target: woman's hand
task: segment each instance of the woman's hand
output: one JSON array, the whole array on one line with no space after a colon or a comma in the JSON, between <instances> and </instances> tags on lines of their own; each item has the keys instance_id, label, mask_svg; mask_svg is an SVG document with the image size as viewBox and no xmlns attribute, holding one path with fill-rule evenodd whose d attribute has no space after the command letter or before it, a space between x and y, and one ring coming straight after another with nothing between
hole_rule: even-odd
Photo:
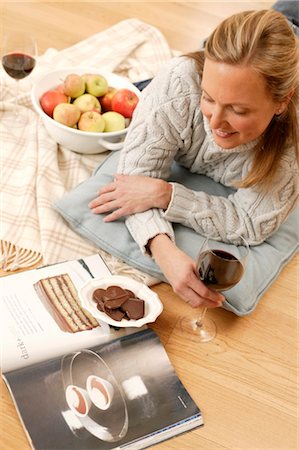
<instances>
[{"instance_id":1,"label":"woman's hand","mask_svg":"<svg viewBox=\"0 0 299 450\"><path fill-rule=\"evenodd\" d=\"M110 222L118 219L121 217L148 210L152 208L158 208L167 209L169 203L171 198L172 188L171 184L163 180L139 175L115 175L114 181L101 188L96 198L91 201L88 205L91 209L93 213L100 214L110 212L110 214L105 217L104 222Z\"/></svg>"},{"instance_id":2,"label":"woman's hand","mask_svg":"<svg viewBox=\"0 0 299 450\"><path fill-rule=\"evenodd\" d=\"M175 293L179 295L184 301L194 308L201 306L211 308L219 307L225 299L223 295L206 287L202 281L198 277L196 270L196 265L193 259L177 248L175 244L171 241L167 235L162 234L157 236L151 240L148 246L156 262L171 285Z\"/></svg>"}]
</instances>

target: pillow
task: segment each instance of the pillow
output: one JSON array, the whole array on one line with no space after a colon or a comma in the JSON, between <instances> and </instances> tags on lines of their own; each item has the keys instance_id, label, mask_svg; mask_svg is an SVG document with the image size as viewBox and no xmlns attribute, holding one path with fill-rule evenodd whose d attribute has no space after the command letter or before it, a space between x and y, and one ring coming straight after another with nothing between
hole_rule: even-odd
<instances>
[{"instance_id":1,"label":"pillow","mask_svg":"<svg viewBox=\"0 0 299 450\"><path fill-rule=\"evenodd\" d=\"M117 168L119 152L114 152L96 169L93 175L54 203L54 207L75 231L109 253L119 258L128 264L162 281L166 281L159 268L149 256L143 254L129 233L123 220L109 223L103 223L103 215L96 215L91 212L87 205L94 197L99 188L112 180ZM247 315L253 311L264 293L278 276L282 269L298 250L298 210L295 210L274 235L261 244L250 248L248 263L242 280L233 288L225 292L226 300L223 307L239 316ZM181 183L194 190L201 190L214 195L228 196L234 190L215 182L206 176L191 173L178 165L174 164L170 180ZM174 224L174 228L177 245L194 259L204 238L191 229L179 224Z\"/></svg>"}]
</instances>

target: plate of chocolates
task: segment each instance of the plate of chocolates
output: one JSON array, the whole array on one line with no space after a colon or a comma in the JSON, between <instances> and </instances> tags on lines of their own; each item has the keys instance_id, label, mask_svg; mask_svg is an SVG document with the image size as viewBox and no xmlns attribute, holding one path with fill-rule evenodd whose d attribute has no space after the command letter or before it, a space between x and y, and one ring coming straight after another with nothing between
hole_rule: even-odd
<instances>
[{"instance_id":1,"label":"plate of chocolates","mask_svg":"<svg viewBox=\"0 0 299 450\"><path fill-rule=\"evenodd\" d=\"M129 277L125 276L111 275L112 276L91 279L80 288L79 293L79 297L83 306L98 320L117 327L141 327L147 323L154 322L163 310L163 306L157 294L144 284Z\"/></svg>"}]
</instances>

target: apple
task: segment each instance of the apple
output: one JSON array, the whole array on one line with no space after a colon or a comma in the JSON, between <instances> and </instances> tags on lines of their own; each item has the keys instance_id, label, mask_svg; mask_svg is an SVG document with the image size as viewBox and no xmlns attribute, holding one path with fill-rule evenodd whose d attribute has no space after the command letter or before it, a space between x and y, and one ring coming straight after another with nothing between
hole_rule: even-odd
<instances>
[{"instance_id":1,"label":"apple","mask_svg":"<svg viewBox=\"0 0 299 450\"><path fill-rule=\"evenodd\" d=\"M46 114L51 117L53 117L53 113L54 109L58 104L63 103L67 103L68 101L68 97L63 93L56 90L48 90L42 95L40 99L40 103L41 107Z\"/></svg>"},{"instance_id":2,"label":"apple","mask_svg":"<svg viewBox=\"0 0 299 450\"><path fill-rule=\"evenodd\" d=\"M73 104L69 103L62 103L57 105L54 109L53 114L53 119L58 122L69 127L74 127L74 126L78 121L80 117L81 113L78 107Z\"/></svg>"},{"instance_id":3,"label":"apple","mask_svg":"<svg viewBox=\"0 0 299 450\"><path fill-rule=\"evenodd\" d=\"M104 119L105 123L104 132L111 132L118 131L122 130L126 128L125 117L119 113L113 111L109 111L102 114L102 118Z\"/></svg>"},{"instance_id":4,"label":"apple","mask_svg":"<svg viewBox=\"0 0 299 450\"><path fill-rule=\"evenodd\" d=\"M92 132L103 132L104 130L105 125L105 121L101 114L97 112L93 111L88 111L81 114L78 124L78 129L83 131Z\"/></svg>"},{"instance_id":5,"label":"apple","mask_svg":"<svg viewBox=\"0 0 299 450\"><path fill-rule=\"evenodd\" d=\"M112 109L112 105L111 103L113 95L117 92L117 89L113 87L109 86L108 87L107 93L100 97L99 100L101 104L103 112L104 111L111 111Z\"/></svg>"},{"instance_id":6,"label":"apple","mask_svg":"<svg viewBox=\"0 0 299 450\"><path fill-rule=\"evenodd\" d=\"M53 89L56 91L62 93L64 93L64 83L62 83L60 84Z\"/></svg>"},{"instance_id":7,"label":"apple","mask_svg":"<svg viewBox=\"0 0 299 450\"><path fill-rule=\"evenodd\" d=\"M86 85L86 92L97 97L99 97L105 95L108 90L108 83L105 77L101 75L97 74L86 74L82 76L85 81Z\"/></svg>"},{"instance_id":8,"label":"apple","mask_svg":"<svg viewBox=\"0 0 299 450\"><path fill-rule=\"evenodd\" d=\"M128 89L124 88L125 89L119 89L113 96L111 101L112 109L112 110L121 114L125 117L127 118L131 118L139 100L137 94L132 91Z\"/></svg>"},{"instance_id":9,"label":"apple","mask_svg":"<svg viewBox=\"0 0 299 450\"><path fill-rule=\"evenodd\" d=\"M84 94L85 90L85 82L83 78L80 75L76 74L68 74L64 81L64 93L68 96L72 98L76 98Z\"/></svg>"},{"instance_id":10,"label":"apple","mask_svg":"<svg viewBox=\"0 0 299 450\"><path fill-rule=\"evenodd\" d=\"M74 99L73 104L75 105L79 108L82 113L84 112L91 111L95 111L99 113L101 112L101 106L99 100L93 95L86 93Z\"/></svg>"}]
</instances>

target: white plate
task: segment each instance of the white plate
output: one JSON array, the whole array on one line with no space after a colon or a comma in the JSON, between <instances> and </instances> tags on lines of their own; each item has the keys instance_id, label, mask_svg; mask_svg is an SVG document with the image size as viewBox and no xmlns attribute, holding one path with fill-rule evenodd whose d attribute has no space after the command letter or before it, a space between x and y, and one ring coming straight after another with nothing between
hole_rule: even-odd
<instances>
[{"instance_id":1,"label":"white plate","mask_svg":"<svg viewBox=\"0 0 299 450\"><path fill-rule=\"evenodd\" d=\"M154 322L161 313L163 309L163 306L157 294L150 289L146 285L131 278L124 276L111 275L111 276L92 279L83 285L79 291L79 297L83 306L97 319L117 327L141 327L147 323ZM99 311L96 306L96 304L92 299L92 295L95 290L99 288L105 289L112 285L116 285L122 287L122 288L131 290L136 296L145 301L145 313L143 318L136 320L123 319L120 321L115 321L103 312Z\"/></svg>"}]
</instances>

